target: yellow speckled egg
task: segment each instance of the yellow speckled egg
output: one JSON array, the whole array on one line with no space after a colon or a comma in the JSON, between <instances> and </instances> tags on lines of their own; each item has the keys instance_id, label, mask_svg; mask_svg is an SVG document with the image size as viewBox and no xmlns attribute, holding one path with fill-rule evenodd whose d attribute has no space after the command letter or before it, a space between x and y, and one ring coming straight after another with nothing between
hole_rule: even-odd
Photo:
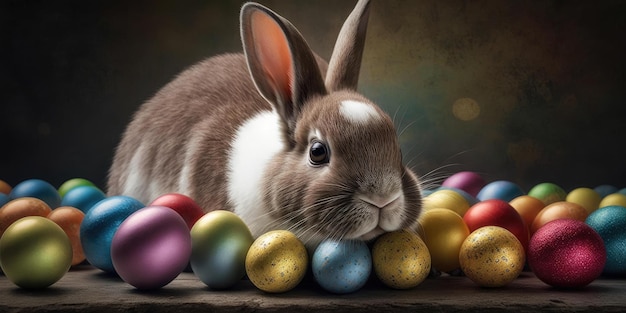
<instances>
[{"instance_id":1,"label":"yellow speckled egg","mask_svg":"<svg viewBox=\"0 0 626 313\"><path fill-rule=\"evenodd\" d=\"M421 228L422 237L431 255L432 267L440 271L449 272L460 268L459 259L459 253L461 245L470 233L469 230L462 217L456 213L448 209L432 209L423 213L419 220Z\"/></svg>"},{"instance_id":2,"label":"yellow speckled egg","mask_svg":"<svg viewBox=\"0 0 626 313\"><path fill-rule=\"evenodd\" d=\"M415 233L405 230L401 230L387 233L378 238L374 244L372 249L373 267L378 278L386 285L392 288L399 289L406 289L414 287L418 285L428 276L431 266L431 257L428 248L422 239Z\"/></svg>"},{"instance_id":3,"label":"yellow speckled egg","mask_svg":"<svg viewBox=\"0 0 626 313\"><path fill-rule=\"evenodd\" d=\"M508 284L518 277L523 269L525 262L525 253L521 243L512 233L504 228L496 226L486 226L478 229L471 233L462 244L459 259L462 270L468 278L478 285L484 287L501 287Z\"/></svg>"},{"instance_id":4,"label":"yellow speckled egg","mask_svg":"<svg viewBox=\"0 0 626 313\"><path fill-rule=\"evenodd\" d=\"M436 208L443 208L451 210L455 212L461 216L463 216L470 206L467 200L460 194L454 191L445 189L436 191L424 198L423 203L424 211Z\"/></svg>"},{"instance_id":5,"label":"yellow speckled egg","mask_svg":"<svg viewBox=\"0 0 626 313\"><path fill-rule=\"evenodd\" d=\"M296 287L303 278L306 273L308 264L308 258L307 251L303 243L291 232L284 230L274 230L266 233L257 238L252 244L247 254L245 262L246 272L251 282L258 288L263 291L273 293L280 293L288 291Z\"/></svg>"}]
</instances>

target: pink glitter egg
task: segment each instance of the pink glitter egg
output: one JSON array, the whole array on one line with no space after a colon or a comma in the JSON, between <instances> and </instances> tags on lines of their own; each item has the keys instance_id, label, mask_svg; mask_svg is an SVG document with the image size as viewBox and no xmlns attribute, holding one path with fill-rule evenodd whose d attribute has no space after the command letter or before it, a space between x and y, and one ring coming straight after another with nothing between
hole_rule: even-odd
<instances>
[{"instance_id":1,"label":"pink glitter egg","mask_svg":"<svg viewBox=\"0 0 626 313\"><path fill-rule=\"evenodd\" d=\"M447 178L442 184L443 187L447 187L456 188L464 191L471 195L471 196L476 197L480 190L484 187L486 183L484 179L478 174L474 172L468 171L462 171L464 172L459 172Z\"/></svg>"},{"instance_id":2,"label":"pink glitter egg","mask_svg":"<svg viewBox=\"0 0 626 313\"><path fill-rule=\"evenodd\" d=\"M113 237L111 247L111 256L115 270L122 279L131 285L139 289L155 289L163 287L172 281L184 270L188 263L191 255L191 238L187 224L179 214L171 208L160 206L148 206L130 215L119 227Z\"/></svg>"},{"instance_id":3,"label":"pink glitter egg","mask_svg":"<svg viewBox=\"0 0 626 313\"><path fill-rule=\"evenodd\" d=\"M549 222L542 227L531 237L527 254L529 265L537 277L548 285L565 288L574 288L586 286L601 275L606 261L606 251L603 241L597 232L583 222L571 219L559 219Z\"/></svg>"}]
</instances>

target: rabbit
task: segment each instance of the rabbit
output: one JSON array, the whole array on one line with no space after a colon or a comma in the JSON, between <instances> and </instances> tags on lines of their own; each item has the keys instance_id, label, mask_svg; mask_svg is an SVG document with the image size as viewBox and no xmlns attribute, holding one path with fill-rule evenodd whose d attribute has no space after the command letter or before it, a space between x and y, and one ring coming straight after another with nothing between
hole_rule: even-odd
<instances>
[{"instance_id":1,"label":"rabbit","mask_svg":"<svg viewBox=\"0 0 626 313\"><path fill-rule=\"evenodd\" d=\"M187 69L140 107L127 127L117 148L109 173L108 194L132 196L146 203L165 193L177 192L192 197L206 212L218 209L231 210L244 221L255 238L270 230L280 229L293 231L309 248L326 239L354 239L370 241L386 232L415 227L422 208L421 183L416 174L404 165L395 127L391 118L375 104L356 91L370 7L369 0L360 0L343 25L328 64L312 51L296 28L287 20L260 4L246 2L241 9L240 19L243 53L218 55L207 59Z\"/></svg>"}]
</instances>

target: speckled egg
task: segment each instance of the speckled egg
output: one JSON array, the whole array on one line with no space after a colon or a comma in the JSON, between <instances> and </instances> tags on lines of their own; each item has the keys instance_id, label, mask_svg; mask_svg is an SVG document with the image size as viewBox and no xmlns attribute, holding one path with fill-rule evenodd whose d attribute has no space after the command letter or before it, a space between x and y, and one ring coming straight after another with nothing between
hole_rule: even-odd
<instances>
[{"instance_id":1,"label":"speckled egg","mask_svg":"<svg viewBox=\"0 0 626 313\"><path fill-rule=\"evenodd\" d=\"M462 244L459 259L462 270L468 278L481 287L501 287L508 284L518 277L524 268L525 260L525 252L519 240L509 231L504 228L497 226L486 226L478 229L471 233Z\"/></svg>"},{"instance_id":2,"label":"speckled egg","mask_svg":"<svg viewBox=\"0 0 626 313\"><path fill-rule=\"evenodd\" d=\"M371 272L372 264L371 254L368 247L363 241L351 240L324 240L316 249L311 260L314 277L318 284L326 290L334 293L341 294L354 292L360 289L367 281Z\"/></svg>"},{"instance_id":3,"label":"speckled egg","mask_svg":"<svg viewBox=\"0 0 626 313\"><path fill-rule=\"evenodd\" d=\"M307 251L303 243L291 232L284 230L274 230L266 233L260 236L254 241L249 250L246 257L245 264L246 272L251 282L258 288L263 291L271 293L280 293L288 291L296 287L301 281L306 273L308 264L308 258Z\"/></svg>"},{"instance_id":4,"label":"speckled egg","mask_svg":"<svg viewBox=\"0 0 626 313\"><path fill-rule=\"evenodd\" d=\"M395 289L406 289L415 287L425 280L429 273L431 268L431 257L428 248L422 239L415 233L405 230L401 230L384 234L376 240L372 248L373 267L376 275L385 285Z\"/></svg>"}]
</instances>

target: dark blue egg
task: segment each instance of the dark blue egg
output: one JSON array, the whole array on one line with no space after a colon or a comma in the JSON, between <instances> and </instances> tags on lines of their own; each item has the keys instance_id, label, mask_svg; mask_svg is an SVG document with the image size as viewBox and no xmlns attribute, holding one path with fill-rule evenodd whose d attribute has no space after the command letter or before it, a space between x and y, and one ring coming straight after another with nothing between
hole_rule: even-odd
<instances>
[{"instance_id":1,"label":"dark blue egg","mask_svg":"<svg viewBox=\"0 0 626 313\"><path fill-rule=\"evenodd\" d=\"M602 198L606 197L608 195L618 192L618 188L612 185L604 184L605 185L600 185L594 188L594 192L595 190L600 196Z\"/></svg>"},{"instance_id":2,"label":"dark blue egg","mask_svg":"<svg viewBox=\"0 0 626 313\"><path fill-rule=\"evenodd\" d=\"M3 193L0 193L0 207L4 206L4 205L10 201L10 197L7 195Z\"/></svg>"},{"instance_id":3,"label":"dark blue egg","mask_svg":"<svg viewBox=\"0 0 626 313\"><path fill-rule=\"evenodd\" d=\"M15 199L23 197L32 197L37 198L45 202L52 210L60 206L61 200L58 192L56 188L49 183L45 181L38 179L29 179L24 181L23 181L14 187L13 188L9 196L11 199Z\"/></svg>"},{"instance_id":4,"label":"dark blue egg","mask_svg":"<svg viewBox=\"0 0 626 313\"><path fill-rule=\"evenodd\" d=\"M603 273L609 275L621 275L626 274L626 208L621 206L607 206L596 210L589 215L585 222L598 233L603 240L606 248L607 258Z\"/></svg>"},{"instance_id":5,"label":"dark blue egg","mask_svg":"<svg viewBox=\"0 0 626 313\"><path fill-rule=\"evenodd\" d=\"M524 195L524 191L516 184L509 181L500 180L492 182L484 186L477 195L477 200L482 201L496 199L508 202L520 196Z\"/></svg>"},{"instance_id":6,"label":"dark blue egg","mask_svg":"<svg viewBox=\"0 0 626 313\"><path fill-rule=\"evenodd\" d=\"M90 186L79 186L73 188L66 192L61 202L61 206L69 206L74 207L80 209L83 213L87 213L91 207L100 201L106 198L106 194L96 187Z\"/></svg>"},{"instance_id":7,"label":"dark blue egg","mask_svg":"<svg viewBox=\"0 0 626 313\"><path fill-rule=\"evenodd\" d=\"M145 206L139 201L133 198L125 196L113 196L104 199L95 204L86 214L80 228L80 233L81 245L84 251L87 261L94 266L106 272L115 273L111 255L111 245L113 237L115 233L123 221L132 214Z\"/></svg>"}]
</instances>

